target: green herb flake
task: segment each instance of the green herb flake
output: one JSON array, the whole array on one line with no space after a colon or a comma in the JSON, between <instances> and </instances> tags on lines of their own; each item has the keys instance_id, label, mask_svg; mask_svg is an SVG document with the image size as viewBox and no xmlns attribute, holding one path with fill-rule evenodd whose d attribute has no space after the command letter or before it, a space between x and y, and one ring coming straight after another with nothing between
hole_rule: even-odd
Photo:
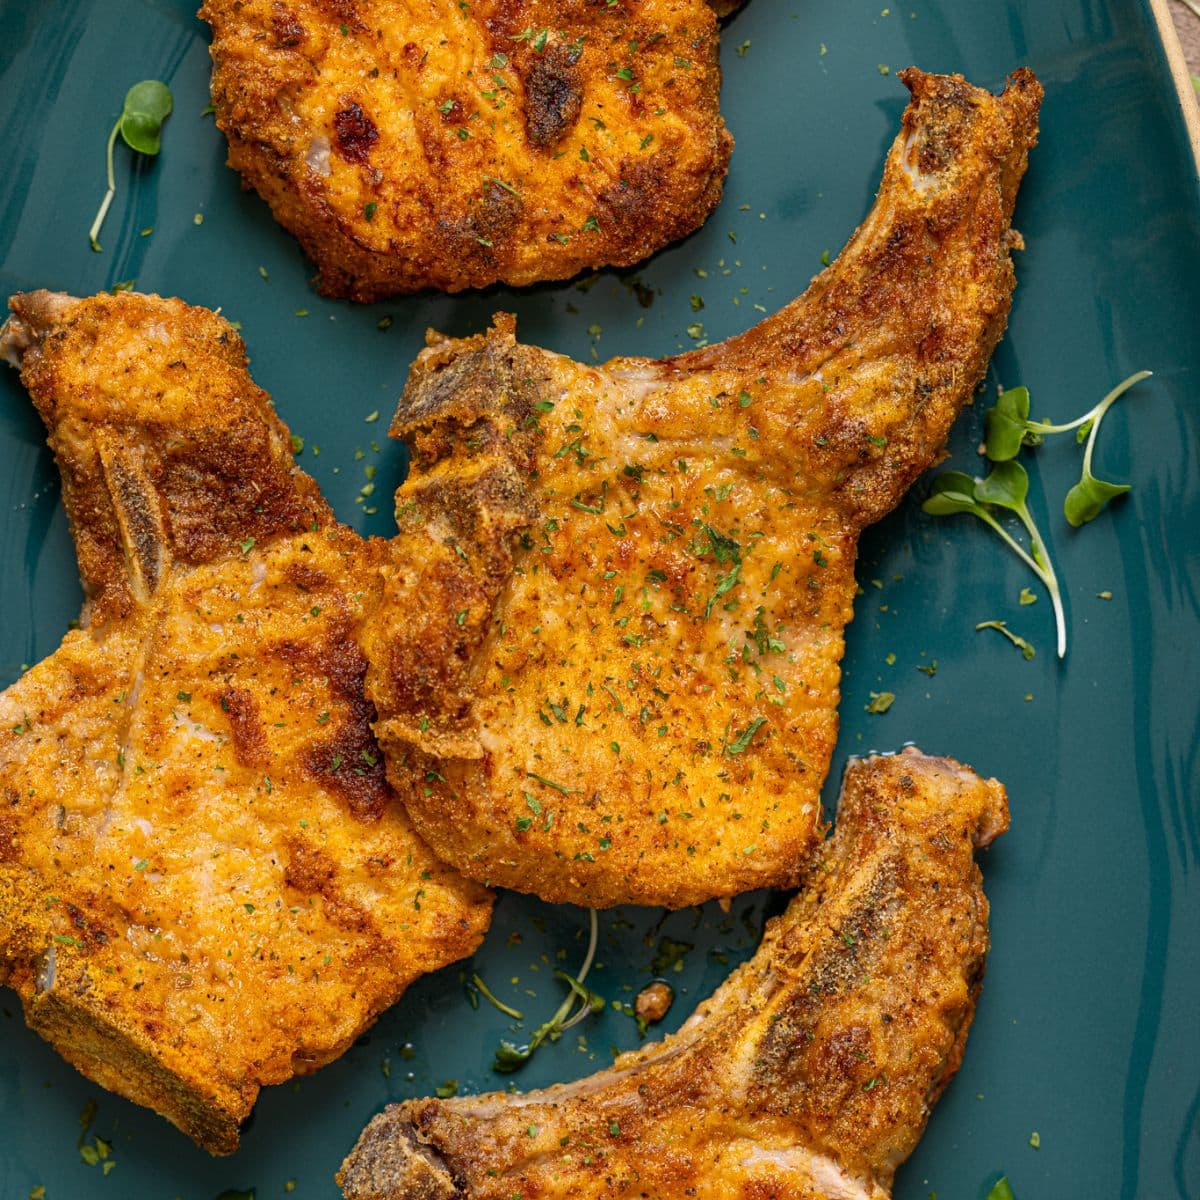
<instances>
[{"instance_id":1,"label":"green herb flake","mask_svg":"<svg viewBox=\"0 0 1200 1200\"><path fill-rule=\"evenodd\" d=\"M736 755L746 752L753 738L762 727L767 724L767 719L762 717L755 717L747 727L735 740L727 746L726 753L730 755Z\"/></svg>"},{"instance_id":2,"label":"green herb flake","mask_svg":"<svg viewBox=\"0 0 1200 1200\"><path fill-rule=\"evenodd\" d=\"M895 694L890 692L875 692L871 691L869 703L865 707L865 711L870 714L881 715L889 711L896 699Z\"/></svg>"},{"instance_id":3,"label":"green herb flake","mask_svg":"<svg viewBox=\"0 0 1200 1200\"><path fill-rule=\"evenodd\" d=\"M1036 651L1034 647L1023 638L1009 630L1005 622L997 620L991 620L978 623L975 627L977 632L986 629L993 629L1000 633L1021 651L1023 658L1028 661L1035 657Z\"/></svg>"}]
</instances>

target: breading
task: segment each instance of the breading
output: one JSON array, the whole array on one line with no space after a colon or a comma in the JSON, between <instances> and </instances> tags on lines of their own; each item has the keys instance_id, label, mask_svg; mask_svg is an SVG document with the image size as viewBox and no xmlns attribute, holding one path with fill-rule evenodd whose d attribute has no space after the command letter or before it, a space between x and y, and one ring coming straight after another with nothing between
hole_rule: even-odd
<instances>
[{"instance_id":1,"label":"breading","mask_svg":"<svg viewBox=\"0 0 1200 1200\"><path fill-rule=\"evenodd\" d=\"M294 463L289 433L247 374L243 342L222 317L176 300L130 294L79 299L39 292L16 297L0 343L34 397L57 460L86 596L83 618L58 649L0 695L0 980L17 990L30 1025L88 1077L165 1116L211 1153L232 1153L261 1086L308 1073L339 1055L418 976L472 952L489 924L491 897L433 858L387 785L362 686L366 663L355 633L373 586L379 550L336 522L316 486Z\"/></svg>"},{"instance_id":2,"label":"breading","mask_svg":"<svg viewBox=\"0 0 1200 1200\"><path fill-rule=\"evenodd\" d=\"M229 162L265 200L318 266L320 291L361 301L430 288L454 291L501 282L517 285L569 277L586 268L635 263L700 226L719 201L732 143L720 115L716 17L702 0L431 0L423 5L386 0L206 0L199 14L213 26L213 95L217 123L229 139Z\"/></svg>"},{"instance_id":3,"label":"breading","mask_svg":"<svg viewBox=\"0 0 1200 1200\"><path fill-rule=\"evenodd\" d=\"M877 205L836 262L787 308L731 341L665 360L618 359L592 367L516 341L513 318L501 315L487 334L455 341L434 336L413 369L391 431L413 448L413 472L396 494L399 535L384 563L385 587L366 626L367 680L392 781L433 850L474 879L592 907L629 903L684 906L765 886L793 886L822 834L819 797L836 737L843 630L853 611L855 551L861 530L890 511L921 472L940 458L952 422L971 397L1006 322L1014 284L1009 219L1036 130L1041 88L1031 73L1019 70L999 99L954 77L903 72L913 97L889 155Z\"/></svg>"}]
</instances>

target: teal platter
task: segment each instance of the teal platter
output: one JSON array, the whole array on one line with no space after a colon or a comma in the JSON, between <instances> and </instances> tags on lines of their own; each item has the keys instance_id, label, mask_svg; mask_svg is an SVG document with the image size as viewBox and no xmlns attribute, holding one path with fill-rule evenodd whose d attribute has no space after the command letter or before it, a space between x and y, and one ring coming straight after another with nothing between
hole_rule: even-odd
<instances>
[{"instance_id":1,"label":"teal platter","mask_svg":"<svg viewBox=\"0 0 1200 1200\"><path fill-rule=\"evenodd\" d=\"M848 633L839 743L825 797L831 811L847 757L912 742L1002 778L1012 799L1012 829L983 859L994 933L987 980L963 1065L895 1186L899 1200L982 1200L1002 1173L1020 1200L1085 1196L1170 1200L1200 1197L1200 427L1200 187L1179 98L1149 0L752 0L725 24L723 109L737 143L722 205L701 231L636 269L521 291L409 298L362 308L322 299L310 289L311 264L224 164L224 142L207 114L207 28L176 0L0 0L1 294L46 286L86 294L124 282L222 310L242 324L256 377L305 446L301 459L343 519L369 534L391 533L390 493L406 471L405 453L383 433L425 329L476 332L498 308L517 312L523 338L581 358L667 353L738 332L800 292L866 213L907 96L895 73L910 62L997 89L1013 67L1030 65L1047 87L1041 134L1015 218L1026 240L1010 327L989 370L988 387L1028 385L1035 413L1069 420L1137 368L1156 372L1112 409L1098 444L1096 472L1135 488L1080 532L1065 524L1060 500L1079 472L1079 449L1066 437L1030 457L1031 505L1063 577L1071 643L1065 662L1055 660L1049 603L1019 604L1026 568L975 521L924 516L922 485L862 542L856 618ZM459 1092L537 1086L590 1073L639 1042L635 1022L610 1008L543 1050L514 1078L490 1070L495 1045L521 1031L487 1003L472 1007L463 974L478 971L500 997L524 1012L526 1034L559 1004L554 965L576 966L586 944L586 914L506 893L479 954L416 985L338 1062L299 1083L265 1090L236 1156L212 1160L161 1119L85 1081L25 1028L15 994L0 989L0 1198L58 1200L215 1200L227 1191L300 1200L337 1197L332 1175L366 1121L386 1104L456 1082ZM0 376L0 684L55 649L82 599L53 463L15 371ZM764 921L785 898L758 892L721 909L604 912L593 987L624 1002L664 971L678 994L663 1031L676 1026L756 944ZM157 161L122 154L102 255L90 252L85 234L104 188L104 142L129 84L153 76L169 82L176 100ZM977 471L983 404L958 423L949 445L953 466ZM1030 661L977 622L1002 619L1037 648ZM886 714L866 712L873 691L896 695Z\"/></svg>"}]
</instances>

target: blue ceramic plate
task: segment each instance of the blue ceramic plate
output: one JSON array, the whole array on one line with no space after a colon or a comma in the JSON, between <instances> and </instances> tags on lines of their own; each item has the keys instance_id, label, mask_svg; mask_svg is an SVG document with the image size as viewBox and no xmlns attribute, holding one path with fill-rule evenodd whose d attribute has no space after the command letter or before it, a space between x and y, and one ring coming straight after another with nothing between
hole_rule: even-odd
<instances>
[{"instance_id":1,"label":"blue ceramic plate","mask_svg":"<svg viewBox=\"0 0 1200 1200\"><path fill-rule=\"evenodd\" d=\"M1019 1198L1097 1196L1152 1199L1200 1197L1200 937L1200 781L1197 776L1200 544L1200 196L1181 109L1149 3L1124 0L752 0L724 32L724 111L738 142L723 204L701 232L634 271L521 292L409 299L362 309L317 298L298 247L223 165L224 143L205 110L209 59L193 0L0 1L1 293L44 286L86 294L121 281L217 308L243 324L256 378L306 445L302 459L345 520L372 534L391 531L389 495L406 463L382 433L426 326L474 332L500 307L516 310L524 337L579 357L664 353L738 332L798 293L866 212L906 97L894 73L909 62L998 88L1011 67L1029 64L1047 85L1041 135L1016 216L1027 242L1010 326L989 381L1029 385L1037 413L1074 417L1135 368L1156 371L1107 418L1095 466L1104 477L1134 481L1134 492L1078 533L1062 520L1060 499L1078 472L1079 449L1066 437L1033 457L1031 501L1064 578L1072 642L1065 664L1054 660L1049 603L1018 604L1025 568L976 522L924 517L916 494L863 541L857 618L849 632L836 778L848 754L914 742L1003 778L1012 796L1013 827L985 859L995 949L965 1062L897 1183L898 1197L979 1200L1005 1171ZM299 1198L336 1196L332 1174L364 1123L388 1101L426 1093L452 1079L466 1092L507 1084L489 1070L493 1047L512 1023L486 1004L472 1008L458 967L416 985L345 1058L301 1083L267 1090L236 1157L213 1161L160 1119L84 1081L24 1027L14 994L0 992L0 1198L22 1200L40 1186L49 1200L133 1197L212 1200L228 1188ZM81 603L75 562L42 429L14 373L0 376L0 675L5 684L54 648ZM778 897L754 894L721 911L604 913L596 988L624 1001L663 968L678 986L671 1028L752 948ZM559 1003L551 966L582 954L584 914L505 894L474 968L535 1024ZM104 142L127 86L146 76L168 80L177 100L157 162L118 157L119 191L97 256L84 236L103 190ZM639 1041L633 1021L609 1011L538 1054L518 1079L522 1088L585 1075ZM950 444L956 464L974 468L980 410L964 416ZM1003 619L1038 648L1030 662L977 621ZM81 1113L109 1144L110 1157L91 1166L80 1153ZM884 716L864 711L873 690L897 696ZM376 495L361 499L365 466L378 467Z\"/></svg>"}]
</instances>

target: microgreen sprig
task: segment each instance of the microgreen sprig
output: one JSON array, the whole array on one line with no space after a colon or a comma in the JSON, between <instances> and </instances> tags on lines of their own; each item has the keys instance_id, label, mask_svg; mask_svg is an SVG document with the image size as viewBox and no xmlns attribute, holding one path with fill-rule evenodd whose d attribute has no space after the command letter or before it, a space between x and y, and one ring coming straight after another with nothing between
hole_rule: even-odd
<instances>
[{"instance_id":1,"label":"microgreen sprig","mask_svg":"<svg viewBox=\"0 0 1200 1200\"><path fill-rule=\"evenodd\" d=\"M1145 370L1133 374L1111 390L1089 415L1090 419L1080 426L1079 435L1087 434L1081 480L1071 488L1064 501L1064 514L1071 525L1076 528L1095 518L1112 498L1130 490L1129 484L1114 484L1097 478L1092 474L1091 466L1094 447L1101 420L1113 403L1135 384L1150 376L1152 372Z\"/></svg>"},{"instance_id":2,"label":"microgreen sprig","mask_svg":"<svg viewBox=\"0 0 1200 1200\"><path fill-rule=\"evenodd\" d=\"M1058 658L1066 656L1066 628L1060 586L1045 542L1040 534L1027 507L1028 475L1015 460L1023 446L1038 446L1047 435L1076 431L1077 442L1086 442L1080 480L1069 490L1064 501L1064 515L1074 528L1093 520L1113 498L1130 490L1129 484L1116 484L1097 478L1092 471L1092 458L1100 423L1112 404L1137 383L1153 374L1143 369L1122 381L1088 412L1066 424L1029 420L1030 396L1025 386L1001 392L994 407L985 414L985 439L981 450L994 465L985 479L977 479L958 471L944 472L935 479L923 510L937 517L967 512L986 523L1043 582L1051 598L1055 614ZM992 513L995 508L1010 510L1018 517L1030 537L1028 553L1004 528ZM1001 623L987 623L976 628L998 628L1013 640Z\"/></svg>"},{"instance_id":3,"label":"microgreen sprig","mask_svg":"<svg viewBox=\"0 0 1200 1200\"><path fill-rule=\"evenodd\" d=\"M589 941L584 960L578 975L573 977L565 971L555 970L553 975L568 986L570 992L549 1020L536 1028L527 1044L521 1046L503 1039L495 1052L493 1070L502 1073L512 1073L522 1066L545 1041L556 1041L568 1030L592 1014L601 1011L605 1006L605 999L586 987L585 980L593 963L598 943L598 920L596 911L591 909Z\"/></svg>"},{"instance_id":4,"label":"microgreen sprig","mask_svg":"<svg viewBox=\"0 0 1200 1200\"><path fill-rule=\"evenodd\" d=\"M114 161L114 148L118 133L132 150L148 156L157 155L161 147L161 132L163 123L172 110L173 104L172 94L166 85L156 80L145 80L133 85L126 94L122 111L109 135L106 152L107 190L89 232L89 242L93 252L101 252L98 235L115 194Z\"/></svg>"},{"instance_id":5,"label":"microgreen sprig","mask_svg":"<svg viewBox=\"0 0 1200 1200\"><path fill-rule=\"evenodd\" d=\"M1060 658L1066 654L1065 618L1058 579L1047 551L1027 506L1028 477L1023 467L1014 462L997 463L985 479L979 480L959 471L944 472L934 480L930 496L922 505L923 511L939 517L967 512L987 524L1038 577L1046 588L1054 608L1057 633L1057 653ZM1015 512L1030 535L1030 553L1026 551L1004 528L990 510L993 505Z\"/></svg>"},{"instance_id":6,"label":"microgreen sprig","mask_svg":"<svg viewBox=\"0 0 1200 1200\"><path fill-rule=\"evenodd\" d=\"M1023 445L1038 445L1046 435L1077 431L1077 441L1086 441L1081 479L1068 493L1064 501L1064 513L1071 525L1077 527L1095 518L1112 498L1130 490L1130 485L1109 483L1093 476L1091 466L1095 443L1101 421L1114 402L1137 383L1151 376L1152 372L1142 369L1115 386L1096 406L1075 420L1064 424L1029 420L1030 399L1028 389L1021 387L1003 392L985 418L985 453L992 462L1001 463L1014 459Z\"/></svg>"}]
</instances>

